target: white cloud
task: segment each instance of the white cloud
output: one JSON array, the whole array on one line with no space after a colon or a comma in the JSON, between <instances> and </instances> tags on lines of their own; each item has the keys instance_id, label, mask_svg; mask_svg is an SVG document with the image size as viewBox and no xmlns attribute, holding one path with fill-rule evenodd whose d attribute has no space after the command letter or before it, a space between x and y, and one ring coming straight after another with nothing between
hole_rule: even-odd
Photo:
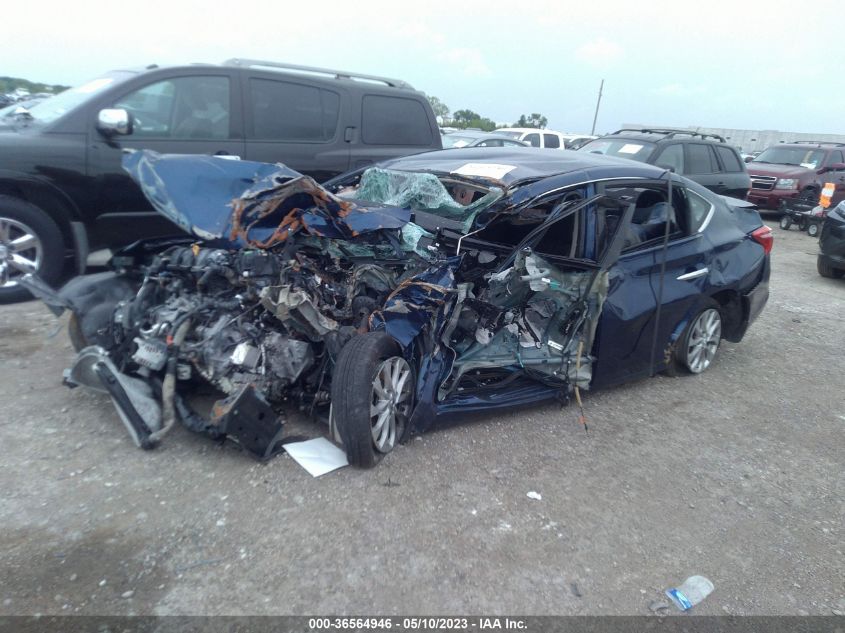
<instances>
[{"instance_id":1,"label":"white cloud","mask_svg":"<svg viewBox=\"0 0 845 633\"><path fill-rule=\"evenodd\" d=\"M600 36L583 44L575 51L576 55L580 60L597 65L607 65L619 59L623 54L623 48L617 43Z\"/></svg>"}]
</instances>

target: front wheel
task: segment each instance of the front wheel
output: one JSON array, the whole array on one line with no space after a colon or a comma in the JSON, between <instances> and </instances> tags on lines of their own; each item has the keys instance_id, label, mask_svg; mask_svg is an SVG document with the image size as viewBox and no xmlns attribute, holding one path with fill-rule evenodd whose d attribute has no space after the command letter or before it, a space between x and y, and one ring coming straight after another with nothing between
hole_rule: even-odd
<instances>
[{"instance_id":1,"label":"front wheel","mask_svg":"<svg viewBox=\"0 0 845 633\"><path fill-rule=\"evenodd\" d=\"M786 214L780 218L779 226L783 230L789 230L792 225L792 220L790 215Z\"/></svg>"},{"instance_id":2,"label":"front wheel","mask_svg":"<svg viewBox=\"0 0 845 633\"><path fill-rule=\"evenodd\" d=\"M0 196L0 304L21 301L31 298L31 294L19 283L21 277L28 273L36 273L46 282L51 285L57 283L61 276L64 254L64 245L61 231L52 218L39 208L29 202L9 196Z\"/></svg>"},{"instance_id":3,"label":"front wheel","mask_svg":"<svg viewBox=\"0 0 845 633\"><path fill-rule=\"evenodd\" d=\"M393 338L382 332L371 332L354 337L343 349L338 358L332 380L332 415L350 464L362 468L373 467L403 439L406 433L413 402L413 369L401 355L400 347Z\"/></svg>"},{"instance_id":4,"label":"front wheel","mask_svg":"<svg viewBox=\"0 0 845 633\"><path fill-rule=\"evenodd\" d=\"M820 276L828 278L840 278L845 275L845 271L832 267L829 262L820 255L817 258L817 269Z\"/></svg>"},{"instance_id":5,"label":"front wheel","mask_svg":"<svg viewBox=\"0 0 845 633\"><path fill-rule=\"evenodd\" d=\"M700 374L708 368L714 359L721 341L722 319L718 304L711 300L705 308L700 311L690 323L681 338L679 343L677 359L680 366L693 374Z\"/></svg>"}]
</instances>

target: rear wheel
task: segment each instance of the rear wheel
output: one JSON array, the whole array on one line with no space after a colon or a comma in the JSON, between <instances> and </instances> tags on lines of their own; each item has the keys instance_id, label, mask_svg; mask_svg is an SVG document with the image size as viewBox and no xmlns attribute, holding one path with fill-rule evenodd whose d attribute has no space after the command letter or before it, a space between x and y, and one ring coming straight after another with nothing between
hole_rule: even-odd
<instances>
[{"instance_id":1,"label":"rear wheel","mask_svg":"<svg viewBox=\"0 0 845 633\"><path fill-rule=\"evenodd\" d=\"M339 355L332 382L332 417L351 465L364 468L374 467L405 436L413 402L413 369L401 355L400 347L393 338L381 331L357 336L347 343Z\"/></svg>"},{"instance_id":2,"label":"rear wheel","mask_svg":"<svg viewBox=\"0 0 845 633\"><path fill-rule=\"evenodd\" d=\"M718 304L714 301L710 300L706 305L691 321L679 340L674 364L693 374L700 374L712 364L721 341L722 323L721 311Z\"/></svg>"},{"instance_id":3,"label":"rear wheel","mask_svg":"<svg viewBox=\"0 0 845 633\"><path fill-rule=\"evenodd\" d=\"M53 285L60 280L64 255L64 244L60 229L56 224L44 211L28 202L9 196L0 196L0 303L10 303L28 299L32 296L19 282L21 277L28 273L36 273L48 284Z\"/></svg>"},{"instance_id":4,"label":"rear wheel","mask_svg":"<svg viewBox=\"0 0 845 633\"><path fill-rule=\"evenodd\" d=\"M779 224L780 228L784 230L789 230L792 225L792 220L790 215L786 214L781 217Z\"/></svg>"},{"instance_id":5,"label":"rear wheel","mask_svg":"<svg viewBox=\"0 0 845 633\"><path fill-rule=\"evenodd\" d=\"M841 278L845 275L845 271L832 267L825 259L818 255L817 262L817 268L818 272L822 277L831 278Z\"/></svg>"},{"instance_id":6,"label":"rear wheel","mask_svg":"<svg viewBox=\"0 0 845 633\"><path fill-rule=\"evenodd\" d=\"M819 233L819 224L816 222L810 222L807 228L807 232L810 237L817 237Z\"/></svg>"}]
</instances>

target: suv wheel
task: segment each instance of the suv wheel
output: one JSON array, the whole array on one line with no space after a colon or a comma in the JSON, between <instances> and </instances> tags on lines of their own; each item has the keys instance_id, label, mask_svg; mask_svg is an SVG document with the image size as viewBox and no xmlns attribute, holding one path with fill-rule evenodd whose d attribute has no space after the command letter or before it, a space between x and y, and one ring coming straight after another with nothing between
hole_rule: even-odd
<instances>
[{"instance_id":1,"label":"suv wheel","mask_svg":"<svg viewBox=\"0 0 845 633\"><path fill-rule=\"evenodd\" d=\"M28 202L9 196L0 196L0 303L11 303L31 298L30 293L19 284L19 279L26 273L37 273L45 282L52 285L59 281L63 265L64 247L61 231L54 221L42 210Z\"/></svg>"}]
</instances>

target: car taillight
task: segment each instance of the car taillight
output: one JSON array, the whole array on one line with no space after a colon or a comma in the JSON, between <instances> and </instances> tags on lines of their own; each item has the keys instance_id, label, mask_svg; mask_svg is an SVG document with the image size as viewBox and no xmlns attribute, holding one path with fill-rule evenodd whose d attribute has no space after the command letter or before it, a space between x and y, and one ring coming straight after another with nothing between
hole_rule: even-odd
<instances>
[{"instance_id":1,"label":"car taillight","mask_svg":"<svg viewBox=\"0 0 845 633\"><path fill-rule=\"evenodd\" d=\"M765 225L764 225L750 233L751 237L763 247L766 254L771 252L773 245L773 234L771 228Z\"/></svg>"}]
</instances>

